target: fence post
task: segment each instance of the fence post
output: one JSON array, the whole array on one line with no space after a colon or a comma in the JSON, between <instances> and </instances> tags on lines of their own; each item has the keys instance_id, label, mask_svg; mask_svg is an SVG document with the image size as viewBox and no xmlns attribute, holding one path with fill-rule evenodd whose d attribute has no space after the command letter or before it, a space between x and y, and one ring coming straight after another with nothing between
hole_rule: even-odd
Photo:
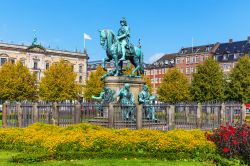
<instances>
[{"instance_id":1,"label":"fence post","mask_svg":"<svg viewBox=\"0 0 250 166\"><path fill-rule=\"evenodd\" d=\"M109 128L113 128L114 126L114 108L113 103L109 103L108 108L108 126Z\"/></svg>"},{"instance_id":2,"label":"fence post","mask_svg":"<svg viewBox=\"0 0 250 166\"><path fill-rule=\"evenodd\" d=\"M136 113L136 127L137 129L141 129L142 127L142 115L143 105L141 104L136 103L137 112Z\"/></svg>"},{"instance_id":3,"label":"fence post","mask_svg":"<svg viewBox=\"0 0 250 166\"><path fill-rule=\"evenodd\" d=\"M190 106L192 105L187 106L187 105L186 103L184 109L185 107L185 118L187 123L191 122L190 121L189 114Z\"/></svg>"},{"instance_id":4,"label":"fence post","mask_svg":"<svg viewBox=\"0 0 250 166\"><path fill-rule=\"evenodd\" d=\"M169 112L168 119L169 117L168 122L169 130L171 130L175 128L175 105L170 105L170 108L168 114Z\"/></svg>"},{"instance_id":5,"label":"fence post","mask_svg":"<svg viewBox=\"0 0 250 166\"><path fill-rule=\"evenodd\" d=\"M246 116L246 105L244 104L241 105L240 119L240 123L243 124L245 122Z\"/></svg>"},{"instance_id":6,"label":"fence post","mask_svg":"<svg viewBox=\"0 0 250 166\"><path fill-rule=\"evenodd\" d=\"M53 105L52 120L52 124L57 125L59 125L59 114L58 103L56 102L54 102Z\"/></svg>"},{"instance_id":7,"label":"fence post","mask_svg":"<svg viewBox=\"0 0 250 166\"><path fill-rule=\"evenodd\" d=\"M220 124L225 124L226 119L225 116L225 103L222 103L221 106L220 113L221 115L220 120Z\"/></svg>"},{"instance_id":8,"label":"fence post","mask_svg":"<svg viewBox=\"0 0 250 166\"><path fill-rule=\"evenodd\" d=\"M197 108L197 128L201 128L202 126L202 115L201 117L202 113L202 104L200 103L198 103Z\"/></svg>"},{"instance_id":9,"label":"fence post","mask_svg":"<svg viewBox=\"0 0 250 166\"><path fill-rule=\"evenodd\" d=\"M74 119L74 123L76 124L81 123L81 103L80 102L76 102L75 106Z\"/></svg>"},{"instance_id":10,"label":"fence post","mask_svg":"<svg viewBox=\"0 0 250 166\"><path fill-rule=\"evenodd\" d=\"M32 123L35 123L39 121L38 116L39 116L38 113L38 106L37 102L33 103L32 104Z\"/></svg>"},{"instance_id":11,"label":"fence post","mask_svg":"<svg viewBox=\"0 0 250 166\"><path fill-rule=\"evenodd\" d=\"M22 112L21 103L19 102L18 101L16 105L17 113L17 125L18 127L22 127Z\"/></svg>"},{"instance_id":12,"label":"fence post","mask_svg":"<svg viewBox=\"0 0 250 166\"><path fill-rule=\"evenodd\" d=\"M2 107L2 127L5 128L7 127L7 103L5 102Z\"/></svg>"}]
</instances>

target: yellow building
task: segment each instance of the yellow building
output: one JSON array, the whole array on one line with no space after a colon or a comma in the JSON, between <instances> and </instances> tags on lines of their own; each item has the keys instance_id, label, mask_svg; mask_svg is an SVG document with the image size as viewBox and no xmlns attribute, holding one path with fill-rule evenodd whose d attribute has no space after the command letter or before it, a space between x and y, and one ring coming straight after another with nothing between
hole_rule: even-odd
<instances>
[{"instance_id":1,"label":"yellow building","mask_svg":"<svg viewBox=\"0 0 250 166\"><path fill-rule=\"evenodd\" d=\"M0 68L5 62L9 61L13 63L14 63L19 60L25 65L27 66L29 70L36 73L38 81L40 81L43 76L44 71L49 68L52 64L57 62L61 59L63 59L69 62L73 65L74 72L78 74L77 75L76 82L77 82L83 85L85 84L87 77L87 61L88 57L87 53L77 52L64 51L60 50L49 49L45 48L40 45L33 44L30 46L19 45L6 43L0 43Z\"/></svg>"}]
</instances>

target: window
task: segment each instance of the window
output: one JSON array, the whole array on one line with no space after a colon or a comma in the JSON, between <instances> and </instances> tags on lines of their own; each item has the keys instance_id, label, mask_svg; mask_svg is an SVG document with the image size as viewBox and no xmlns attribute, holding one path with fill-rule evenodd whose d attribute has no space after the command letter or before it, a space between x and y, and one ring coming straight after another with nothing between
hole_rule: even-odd
<instances>
[{"instance_id":1,"label":"window","mask_svg":"<svg viewBox=\"0 0 250 166\"><path fill-rule=\"evenodd\" d=\"M15 63L15 59L12 59L11 57L10 61L13 65Z\"/></svg>"},{"instance_id":2,"label":"window","mask_svg":"<svg viewBox=\"0 0 250 166\"><path fill-rule=\"evenodd\" d=\"M162 74L166 73L165 72L165 69L162 69Z\"/></svg>"},{"instance_id":3,"label":"window","mask_svg":"<svg viewBox=\"0 0 250 166\"><path fill-rule=\"evenodd\" d=\"M184 58L181 58L181 63L184 64Z\"/></svg>"},{"instance_id":4,"label":"window","mask_svg":"<svg viewBox=\"0 0 250 166\"><path fill-rule=\"evenodd\" d=\"M79 82L82 83L82 76L79 76Z\"/></svg>"},{"instance_id":5,"label":"window","mask_svg":"<svg viewBox=\"0 0 250 166\"><path fill-rule=\"evenodd\" d=\"M199 61L199 56L197 54L195 58L195 63L198 63Z\"/></svg>"},{"instance_id":6,"label":"window","mask_svg":"<svg viewBox=\"0 0 250 166\"><path fill-rule=\"evenodd\" d=\"M47 61L46 64L45 68L48 69L49 69L50 65Z\"/></svg>"},{"instance_id":7,"label":"window","mask_svg":"<svg viewBox=\"0 0 250 166\"><path fill-rule=\"evenodd\" d=\"M7 60L7 58L1 58L1 65L3 65Z\"/></svg>"},{"instance_id":8,"label":"window","mask_svg":"<svg viewBox=\"0 0 250 166\"><path fill-rule=\"evenodd\" d=\"M190 67L190 72L192 75L193 71L193 67Z\"/></svg>"},{"instance_id":9,"label":"window","mask_svg":"<svg viewBox=\"0 0 250 166\"><path fill-rule=\"evenodd\" d=\"M194 63L194 57L192 55L190 58L190 64Z\"/></svg>"},{"instance_id":10,"label":"window","mask_svg":"<svg viewBox=\"0 0 250 166\"><path fill-rule=\"evenodd\" d=\"M201 58L201 61L204 62L204 56L202 54Z\"/></svg>"},{"instance_id":11,"label":"window","mask_svg":"<svg viewBox=\"0 0 250 166\"><path fill-rule=\"evenodd\" d=\"M189 57L186 57L186 64L189 64Z\"/></svg>"},{"instance_id":12,"label":"window","mask_svg":"<svg viewBox=\"0 0 250 166\"><path fill-rule=\"evenodd\" d=\"M176 64L179 64L180 63L180 59L178 58L176 58Z\"/></svg>"},{"instance_id":13,"label":"window","mask_svg":"<svg viewBox=\"0 0 250 166\"><path fill-rule=\"evenodd\" d=\"M186 67L186 74L189 74L189 67Z\"/></svg>"},{"instance_id":14,"label":"window","mask_svg":"<svg viewBox=\"0 0 250 166\"><path fill-rule=\"evenodd\" d=\"M159 72L160 75L161 73L161 69L160 68L158 72Z\"/></svg>"},{"instance_id":15,"label":"window","mask_svg":"<svg viewBox=\"0 0 250 166\"><path fill-rule=\"evenodd\" d=\"M206 55L206 61L208 59L208 55Z\"/></svg>"},{"instance_id":16,"label":"window","mask_svg":"<svg viewBox=\"0 0 250 166\"><path fill-rule=\"evenodd\" d=\"M33 67L34 69L38 69L38 62L34 62L34 66Z\"/></svg>"},{"instance_id":17,"label":"window","mask_svg":"<svg viewBox=\"0 0 250 166\"><path fill-rule=\"evenodd\" d=\"M82 65L79 65L79 73L82 73Z\"/></svg>"},{"instance_id":18,"label":"window","mask_svg":"<svg viewBox=\"0 0 250 166\"><path fill-rule=\"evenodd\" d=\"M25 65L25 61L26 60L22 59L19 61L24 65Z\"/></svg>"},{"instance_id":19,"label":"window","mask_svg":"<svg viewBox=\"0 0 250 166\"><path fill-rule=\"evenodd\" d=\"M225 53L223 56L223 60L227 60L227 55Z\"/></svg>"},{"instance_id":20,"label":"window","mask_svg":"<svg viewBox=\"0 0 250 166\"><path fill-rule=\"evenodd\" d=\"M238 59L239 55L239 53L235 53L234 55L234 59Z\"/></svg>"}]
</instances>

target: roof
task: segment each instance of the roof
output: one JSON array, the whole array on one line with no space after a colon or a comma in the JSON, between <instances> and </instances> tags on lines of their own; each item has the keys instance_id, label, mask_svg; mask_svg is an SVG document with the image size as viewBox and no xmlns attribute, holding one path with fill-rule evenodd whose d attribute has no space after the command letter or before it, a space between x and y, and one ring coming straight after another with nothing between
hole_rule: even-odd
<instances>
[{"instance_id":1,"label":"roof","mask_svg":"<svg viewBox=\"0 0 250 166\"><path fill-rule=\"evenodd\" d=\"M217 50L216 49L215 54L217 57L217 61L221 62L228 61L236 61L242 56L246 54L249 54L250 56L250 44L248 40L243 40L245 41L240 41L224 43L221 43ZM224 57L225 56L227 57Z\"/></svg>"},{"instance_id":2,"label":"roof","mask_svg":"<svg viewBox=\"0 0 250 166\"><path fill-rule=\"evenodd\" d=\"M221 43L218 48L215 52L217 54L223 54L227 53L225 54L236 53L243 53L248 54L250 51L250 44L248 40L243 40L245 41L240 41L224 43Z\"/></svg>"},{"instance_id":3,"label":"roof","mask_svg":"<svg viewBox=\"0 0 250 166\"><path fill-rule=\"evenodd\" d=\"M164 55L155 62L158 62L167 60L171 60L175 59L175 57L179 54L177 53L173 53L171 54L166 54Z\"/></svg>"},{"instance_id":4,"label":"roof","mask_svg":"<svg viewBox=\"0 0 250 166\"><path fill-rule=\"evenodd\" d=\"M181 48L180 52L179 50L179 55L186 54L198 53L211 52L213 48L215 45L216 44L208 44L206 45L197 46L191 47Z\"/></svg>"}]
</instances>

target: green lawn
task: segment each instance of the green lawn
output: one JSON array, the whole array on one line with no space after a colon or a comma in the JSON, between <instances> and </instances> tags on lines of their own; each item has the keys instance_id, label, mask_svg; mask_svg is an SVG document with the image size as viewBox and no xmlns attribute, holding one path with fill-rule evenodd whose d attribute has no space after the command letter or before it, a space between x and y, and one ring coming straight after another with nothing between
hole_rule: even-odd
<instances>
[{"instance_id":1,"label":"green lawn","mask_svg":"<svg viewBox=\"0 0 250 166\"><path fill-rule=\"evenodd\" d=\"M190 161L167 161L157 160L137 159L128 160L124 159L98 159L82 160L62 161L49 161L38 163L31 163L33 164L26 163L22 163L22 164L18 163L14 163L10 162L11 156L17 155L20 153L9 151L0 151L0 165L3 166L54 166L96 166L146 166L212 166L215 164L206 163L202 163Z\"/></svg>"}]
</instances>

